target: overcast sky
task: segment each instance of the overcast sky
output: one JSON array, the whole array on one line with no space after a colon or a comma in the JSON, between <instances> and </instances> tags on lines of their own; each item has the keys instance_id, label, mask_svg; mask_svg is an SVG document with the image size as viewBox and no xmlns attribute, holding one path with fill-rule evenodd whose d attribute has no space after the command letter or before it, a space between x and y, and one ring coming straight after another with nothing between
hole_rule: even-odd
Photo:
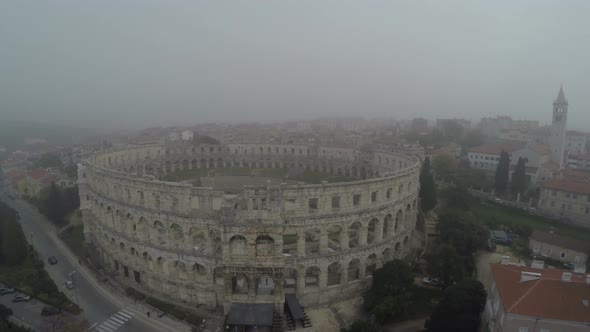
<instances>
[{"instance_id":1,"label":"overcast sky","mask_svg":"<svg viewBox=\"0 0 590 332\"><path fill-rule=\"evenodd\" d=\"M477 118L499 114L510 114L514 118L550 121L552 103L562 82L570 104L568 127L590 131L590 1L470 1L324 1L320 0L242 1L119 1L42 1L2 0L0 4L0 120L21 119L86 126L138 127L218 121L271 121L341 115L348 116L410 118L415 116Z\"/></svg>"}]
</instances>

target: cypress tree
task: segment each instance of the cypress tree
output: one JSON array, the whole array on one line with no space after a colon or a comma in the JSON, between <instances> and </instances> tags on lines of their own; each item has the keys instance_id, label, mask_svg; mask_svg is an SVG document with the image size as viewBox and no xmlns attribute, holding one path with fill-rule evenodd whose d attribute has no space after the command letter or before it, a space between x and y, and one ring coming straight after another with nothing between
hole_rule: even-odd
<instances>
[{"instance_id":1,"label":"cypress tree","mask_svg":"<svg viewBox=\"0 0 590 332\"><path fill-rule=\"evenodd\" d=\"M511 192L515 197L519 193L522 195L526 189L526 165L527 159L519 157L518 161L512 176L511 188Z\"/></svg>"},{"instance_id":2,"label":"cypress tree","mask_svg":"<svg viewBox=\"0 0 590 332\"><path fill-rule=\"evenodd\" d=\"M500 154L500 159L496 169L495 178L495 192L499 195L503 195L506 191L508 183L509 177L509 169L510 161L509 154L503 150Z\"/></svg>"},{"instance_id":3,"label":"cypress tree","mask_svg":"<svg viewBox=\"0 0 590 332\"><path fill-rule=\"evenodd\" d=\"M430 159L426 158L423 164L419 180L420 180L420 189L419 196L421 200L421 206L423 211L428 211L432 209L436 206L437 201L436 194L436 186L431 172L430 171Z\"/></svg>"}]
</instances>

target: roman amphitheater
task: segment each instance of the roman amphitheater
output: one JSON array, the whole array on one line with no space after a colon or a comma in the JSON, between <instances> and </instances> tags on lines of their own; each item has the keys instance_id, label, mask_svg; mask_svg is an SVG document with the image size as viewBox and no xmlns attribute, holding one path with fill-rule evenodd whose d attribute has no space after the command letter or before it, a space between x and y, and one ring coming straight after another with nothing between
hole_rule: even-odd
<instances>
[{"instance_id":1,"label":"roman amphitheater","mask_svg":"<svg viewBox=\"0 0 590 332\"><path fill-rule=\"evenodd\" d=\"M228 314L236 304L265 304L282 313L286 297L295 297L304 306L327 304L349 298L370 287L372 273L389 260L406 257L410 253L417 220L420 162L417 158L394 153L310 145L278 144L205 144L174 142L158 142L102 151L87 157L79 166L79 187L86 239L96 247L105 266L141 289L180 301L222 308ZM224 169L243 170L242 176L229 177L229 183L239 183L238 179L248 180L245 185L218 187L225 179L218 174ZM319 181L315 184L298 181L296 174L312 172L344 181ZM201 180L170 181L169 176L176 174L201 174ZM254 170L271 174L255 182L258 174ZM206 179L209 186L201 186Z\"/></svg>"}]
</instances>

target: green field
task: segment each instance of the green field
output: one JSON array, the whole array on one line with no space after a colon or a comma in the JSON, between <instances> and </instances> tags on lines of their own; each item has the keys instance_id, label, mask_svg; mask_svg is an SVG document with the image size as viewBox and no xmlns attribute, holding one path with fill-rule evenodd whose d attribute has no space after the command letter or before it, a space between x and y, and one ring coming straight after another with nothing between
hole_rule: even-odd
<instances>
[{"instance_id":1,"label":"green field","mask_svg":"<svg viewBox=\"0 0 590 332\"><path fill-rule=\"evenodd\" d=\"M515 208L507 207L487 202L477 202L471 207L471 211L474 215L476 220L486 225L490 228L497 226L504 225L510 227L521 225L530 227L533 230L541 230L548 231L552 228L558 234L586 241L590 241L590 230L576 226L563 223L542 217L529 214L525 211Z\"/></svg>"}]
</instances>

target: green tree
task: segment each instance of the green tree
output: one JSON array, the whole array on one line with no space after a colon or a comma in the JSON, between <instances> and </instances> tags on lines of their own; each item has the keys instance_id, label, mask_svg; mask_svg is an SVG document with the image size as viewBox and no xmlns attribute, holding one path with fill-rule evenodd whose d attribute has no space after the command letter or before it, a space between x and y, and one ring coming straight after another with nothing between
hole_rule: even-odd
<instances>
[{"instance_id":1,"label":"green tree","mask_svg":"<svg viewBox=\"0 0 590 332\"><path fill-rule=\"evenodd\" d=\"M527 185L526 180L526 165L527 159L519 157L518 161L516 165L515 170L512 175L511 190L512 195L516 196L516 195L525 193Z\"/></svg>"},{"instance_id":2,"label":"green tree","mask_svg":"<svg viewBox=\"0 0 590 332\"><path fill-rule=\"evenodd\" d=\"M365 307L370 313L374 314L377 320L381 322L401 317L407 314L407 310L412 300L413 278L411 268L407 262L400 260L394 260L387 263L373 273L373 281L371 289L365 294Z\"/></svg>"},{"instance_id":3,"label":"green tree","mask_svg":"<svg viewBox=\"0 0 590 332\"><path fill-rule=\"evenodd\" d=\"M45 168L53 167L60 168L63 166L62 162L59 156L59 155L52 153L44 153L40 158L35 165L36 167Z\"/></svg>"},{"instance_id":4,"label":"green tree","mask_svg":"<svg viewBox=\"0 0 590 332\"><path fill-rule=\"evenodd\" d=\"M51 183L49 187L47 192L47 196L44 201L42 208L46 215L49 220L56 224L61 224L64 222L63 218L65 214L64 211L63 202L61 193L59 189L55 183Z\"/></svg>"},{"instance_id":5,"label":"green tree","mask_svg":"<svg viewBox=\"0 0 590 332\"><path fill-rule=\"evenodd\" d=\"M474 199L469 193L465 187L461 186L456 186L448 188L445 192L447 199L447 206L448 208L465 210L469 210L473 203Z\"/></svg>"},{"instance_id":6,"label":"green tree","mask_svg":"<svg viewBox=\"0 0 590 332\"><path fill-rule=\"evenodd\" d=\"M448 244L442 244L437 247L429 254L426 256L427 264L427 270L430 276L439 278L444 288L462 280L466 277L467 273L465 267L465 259L458 254L454 247Z\"/></svg>"},{"instance_id":7,"label":"green tree","mask_svg":"<svg viewBox=\"0 0 590 332\"><path fill-rule=\"evenodd\" d=\"M423 164L419 180L420 180L420 189L419 196L421 200L421 206L423 211L429 211L435 207L437 202L436 193L436 186L432 175L430 171L430 158L426 158Z\"/></svg>"},{"instance_id":8,"label":"green tree","mask_svg":"<svg viewBox=\"0 0 590 332\"><path fill-rule=\"evenodd\" d=\"M503 150L500 154L500 158L496 169L495 178L495 183L494 188L496 194L501 195L505 194L507 188L509 177L510 158L508 153Z\"/></svg>"},{"instance_id":9,"label":"green tree","mask_svg":"<svg viewBox=\"0 0 590 332\"><path fill-rule=\"evenodd\" d=\"M484 286L478 280L468 279L446 289L441 300L435 308L425 326L429 332L444 332L448 331L469 332L475 332L479 331L481 324L481 314L484 310L487 296Z\"/></svg>"},{"instance_id":10,"label":"green tree","mask_svg":"<svg viewBox=\"0 0 590 332\"><path fill-rule=\"evenodd\" d=\"M483 226L475 221L472 215L464 212L453 211L439 215L438 220L439 239L441 243L449 244L454 247L459 255L464 256L471 256L479 249L483 247L489 235L489 231Z\"/></svg>"},{"instance_id":11,"label":"green tree","mask_svg":"<svg viewBox=\"0 0 590 332\"><path fill-rule=\"evenodd\" d=\"M455 157L447 154L439 154L434 157L432 161L432 168L436 176L446 178L456 170L457 166Z\"/></svg>"}]
</instances>

